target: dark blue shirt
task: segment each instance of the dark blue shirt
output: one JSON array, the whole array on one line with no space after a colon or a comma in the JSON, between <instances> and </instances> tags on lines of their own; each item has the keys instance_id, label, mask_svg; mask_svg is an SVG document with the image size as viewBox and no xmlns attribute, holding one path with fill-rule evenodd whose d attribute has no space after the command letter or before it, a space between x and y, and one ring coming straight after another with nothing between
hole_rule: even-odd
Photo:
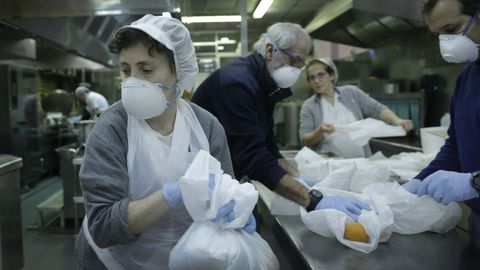
<instances>
[{"instance_id":1,"label":"dark blue shirt","mask_svg":"<svg viewBox=\"0 0 480 270\"><path fill-rule=\"evenodd\" d=\"M230 150L236 178L240 179L245 175L252 179L260 181L270 189L274 189L281 177L286 174L285 170L278 165L277 159L282 158L275 141L273 134L273 111L276 103L292 94L290 89L280 89L273 80L268 72L265 60L260 54L254 53L245 58L240 58L216 71L205 80L194 93L192 101L216 116L225 129Z\"/></svg>"},{"instance_id":2,"label":"dark blue shirt","mask_svg":"<svg viewBox=\"0 0 480 270\"><path fill-rule=\"evenodd\" d=\"M458 77L457 80L454 94L452 98L450 111L451 115L451 124L448 130L449 137L445 144L432 162L415 178L419 179L423 179L437 170L444 170L470 173L480 171L480 62L478 61L467 65ZM475 213L480 213L480 198L465 201L466 203Z\"/></svg>"}]
</instances>

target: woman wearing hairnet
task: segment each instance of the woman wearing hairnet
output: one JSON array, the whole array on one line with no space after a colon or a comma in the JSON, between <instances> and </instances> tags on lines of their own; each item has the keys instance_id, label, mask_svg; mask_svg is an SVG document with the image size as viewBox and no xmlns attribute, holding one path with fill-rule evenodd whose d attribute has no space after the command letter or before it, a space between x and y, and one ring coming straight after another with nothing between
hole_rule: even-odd
<instances>
[{"instance_id":1,"label":"woman wearing hairnet","mask_svg":"<svg viewBox=\"0 0 480 270\"><path fill-rule=\"evenodd\" d=\"M343 134L335 133L335 124L346 124L369 117L379 119L392 124L402 126L407 132L411 130L413 126L412 121L399 118L395 113L377 101L370 97L360 89L352 85L338 86L335 85L338 79L338 74L336 66L331 59L323 58L312 59L307 65L306 70L307 80L315 94L304 102L300 115L300 125L299 134L305 145L319 152L329 152L342 157L349 158L371 156L371 150L368 144L364 147L360 147L356 145Z\"/></svg>"},{"instance_id":2,"label":"woman wearing hairnet","mask_svg":"<svg viewBox=\"0 0 480 270\"><path fill-rule=\"evenodd\" d=\"M87 140L86 152L80 173L80 181L85 201L86 215L76 242L76 251L82 269L167 269L170 251L192 222L183 204L181 191L178 182L199 150L205 150L221 162L223 171L233 176L233 171L224 130L216 118L206 111L181 99L183 91L191 91L198 70L194 48L188 31L179 20L160 16L145 15L144 17L121 29L116 33L109 46L111 52L119 56L120 69L125 79L121 82L122 99L104 112ZM216 217L229 220L234 213L230 202L219 210ZM252 214L244 230L251 233L256 229Z\"/></svg>"}]
</instances>

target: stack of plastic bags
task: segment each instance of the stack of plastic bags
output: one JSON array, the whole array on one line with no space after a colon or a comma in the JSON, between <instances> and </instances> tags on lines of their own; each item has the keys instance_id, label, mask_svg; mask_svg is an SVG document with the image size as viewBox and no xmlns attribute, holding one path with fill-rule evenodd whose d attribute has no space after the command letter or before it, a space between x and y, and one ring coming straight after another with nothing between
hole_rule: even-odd
<instances>
[{"instance_id":1,"label":"stack of plastic bags","mask_svg":"<svg viewBox=\"0 0 480 270\"><path fill-rule=\"evenodd\" d=\"M446 206L438 203L429 196L418 197L408 192L397 183L390 181L390 168L384 164L375 164L375 160L383 160L380 155L370 160L364 159L340 160L327 160L315 155L304 148L297 156L296 160L301 175L308 177L317 177L318 181L312 188L320 190L324 195L332 195L354 197L366 203L371 207L372 211L362 211L358 221L364 228L368 236L368 241L362 242L347 240L345 236L345 225L354 222L345 213L332 209L315 210L308 213L304 209L278 195L275 196L272 202L272 214L289 215L301 214L302 220L307 227L312 231L326 237L334 237L343 244L353 249L363 252L368 253L376 249L379 243L388 241L392 232L404 234L414 234L429 231L443 233L453 229L459 221L461 216L461 210L457 203L451 203Z\"/></svg>"},{"instance_id":2,"label":"stack of plastic bags","mask_svg":"<svg viewBox=\"0 0 480 270\"><path fill-rule=\"evenodd\" d=\"M258 199L258 193L250 182L241 184L222 171L219 162L205 151L200 151L185 174L180 180L184 204L194 222L177 243L170 254L169 268L174 270L191 269L223 269L234 270L247 269L256 270L279 269L278 261L269 246L258 233L249 234L242 230ZM232 200L235 200L235 219L229 222L223 221L212 223L219 208ZM215 180L213 191L209 184L209 179L213 173Z\"/></svg>"}]
</instances>

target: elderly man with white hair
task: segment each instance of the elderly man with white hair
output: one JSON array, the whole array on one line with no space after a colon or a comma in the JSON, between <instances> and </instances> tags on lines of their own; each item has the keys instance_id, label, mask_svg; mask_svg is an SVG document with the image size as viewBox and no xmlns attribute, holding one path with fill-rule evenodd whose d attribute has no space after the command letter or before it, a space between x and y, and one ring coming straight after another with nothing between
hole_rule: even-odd
<instances>
[{"instance_id":1,"label":"elderly man with white hair","mask_svg":"<svg viewBox=\"0 0 480 270\"><path fill-rule=\"evenodd\" d=\"M273 135L273 111L276 103L292 94L290 87L296 82L305 66L305 61L311 49L312 45L309 35L300 25L291 23L276 23L268 28L266 33L262 34L254 46L255 52L244 58L240 58L211 74L199 87L193 95L192 101L209 111L218 118L225 129L232 158L235 174L238 180L245 176L251 179L258 180L275 192L303 206L309 211L320 209L333 208L345 213L355 221L363 210L369 207L358 200L333 196L324 196L318 191L307 187L294 178L299 176L297 170L286 161L280 153Z\"/></svg>"},{"instance_id":2,"label":"elderly man with white hair","mask_svg":"<svg viewBox=\"0 0 480 270\"><path fill-rule=\"evenodd\" d=\"M104 96L96 92L92 91L88 88L88 84L80 84L75 91L75 96L82 102L86 104L85 110L86 109L90 115L99 115L108 108L109 105L108 102Z\"/></svg>"}]
</instances>

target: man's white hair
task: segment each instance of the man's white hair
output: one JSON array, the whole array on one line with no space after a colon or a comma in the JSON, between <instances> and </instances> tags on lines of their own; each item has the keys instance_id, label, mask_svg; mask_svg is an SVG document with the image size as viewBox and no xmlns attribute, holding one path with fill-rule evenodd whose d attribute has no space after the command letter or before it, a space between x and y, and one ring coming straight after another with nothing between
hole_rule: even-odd
<instances>
[{"instance_id":1,"label":"man's white hair","mask_svg":"<svg viewBox=\"0 0 480 270\"><path fill-rule=\"evenodd\" d=\"M298 24L284 22L280 22L272 25L267 29L267 32L262 34L257 42L254 44L253 49L260 54L265 57L266 53L266 44L274 42L279 49L286 50L296 46L300 42L306 42L311 49L312 43L311 38L307 32Z\"/></svg>"}]
</instances>

